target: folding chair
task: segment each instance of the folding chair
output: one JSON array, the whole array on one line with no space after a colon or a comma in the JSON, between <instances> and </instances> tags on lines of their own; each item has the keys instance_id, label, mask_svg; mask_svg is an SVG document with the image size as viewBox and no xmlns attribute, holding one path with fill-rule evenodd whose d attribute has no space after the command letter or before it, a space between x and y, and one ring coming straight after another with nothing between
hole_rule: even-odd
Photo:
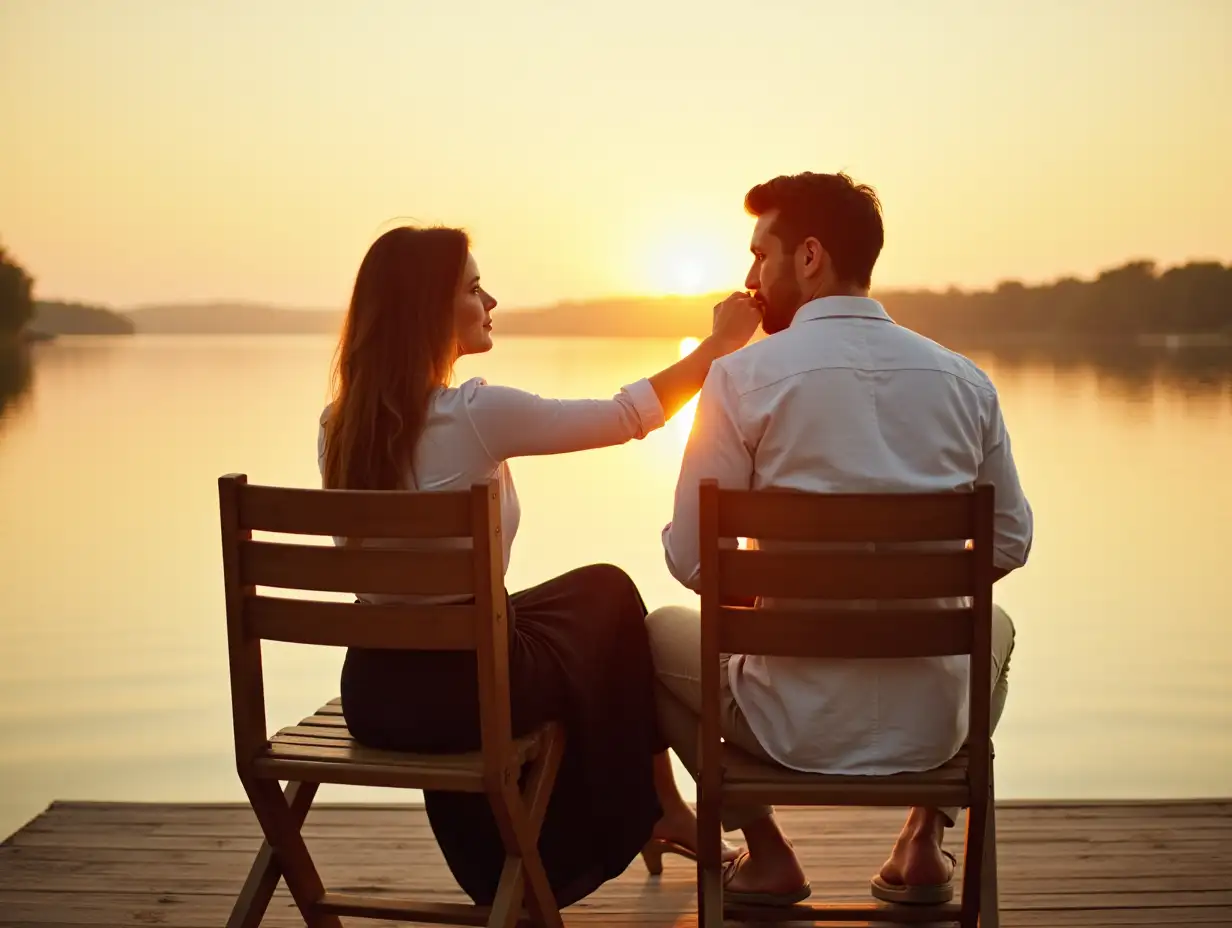
<instances>
[{"instance_id":1,"label":"folding chair","mask_svg":"<svg viewBox=\"0 0 1232 928\"><path fill-rule=\"evenodd\" d=\"M516 740L511 731L506 603L503 592L499 498L496 481L453 493L427 493L314 490L248 485L245 474L219 479L220 511L237 771L266 839L233 909L227 928L256 928L281 876L309 928L340 928L339 915L508 928L522 921L550 928L563 927L537 848L538 836L562 754L563 732L555 722ZM320 783L485 793L490 801L507 854L492 907L327 893L300 831ZM264 704L261 647L263 639L326 646L477 652L482 750L460 756L379 751L359 745L349 736L338 700L268 738ZM257 593L257 587L355 593L474 597L462 605L380 605L281 597ZM416 551L387 547L316 545L253 540L252 531L365 539L470 539L470 544ZM525 789L518 785L526 764Z\"/></svg>"},{"instance_id":2,"label":"folding chair","mask_svg":"<svg viewBox=\"0 0 1232 928\"><path fill-rule=\"evenodd\" d=\"M698 792L699 838L698 880L699 922L702 928L720 928L724 917L748 921L878 921L904 923L956 923L966 928L997 928L994 798L990 730L994 490L986 485L967 493L867 495L722 490L710 479L700 487L702 713ZM852 659L971 655L968 743L954 758L932 771L884 776L810 775L761 761L722 743L719 716L719 660L723 653ZM927 906L868 903L774 907L723 906L720 810L724 804L967 807L961 903ZM885 608L852 610L853 600L915 601L970 596L969 608ZM766 596L766 608L727 604ZM757 549L736 549L737 538L758 539ZM819 600L818 608L800 608L783 600ZM948 546L902 543L951 542ZM808 543L831 543L809 550Z\"/></svg>"}]
</instances>

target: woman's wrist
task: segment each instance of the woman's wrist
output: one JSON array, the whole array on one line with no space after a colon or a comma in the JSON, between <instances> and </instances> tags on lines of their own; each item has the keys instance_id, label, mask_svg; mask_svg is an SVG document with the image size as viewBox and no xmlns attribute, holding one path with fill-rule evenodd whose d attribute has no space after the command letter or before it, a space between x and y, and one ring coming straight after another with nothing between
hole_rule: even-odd
<instances>
[{"instance_id":1,"label":"woman's wrist","mask_svg":"<svg viewBox=\"0 0 1232 928\"><path fill-rule=\"evenodd\" d=\"M734 339L726 339L716 333L712 333L700 341L697 351L702 351L713 360L737 350L741 345L736 343Z\"/></svg>"}]
</instances>

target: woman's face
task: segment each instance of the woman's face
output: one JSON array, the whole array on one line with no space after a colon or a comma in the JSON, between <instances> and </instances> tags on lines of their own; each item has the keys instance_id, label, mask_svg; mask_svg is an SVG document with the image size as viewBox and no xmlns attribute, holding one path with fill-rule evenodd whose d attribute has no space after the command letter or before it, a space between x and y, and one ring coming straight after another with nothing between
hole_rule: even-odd
<instances>
[{"instance_id":1,"label":"woman's face","mask_svg":"<svg viewBox=\"0 0 1232 928\"><path fill-rule=\"evenodd\" d=\"M479 272L474 256L469 254L454 303L454 327L459 356L486 352L492 348L490 313L497 303L480 285Z\"/></svg>"}]
</instances>

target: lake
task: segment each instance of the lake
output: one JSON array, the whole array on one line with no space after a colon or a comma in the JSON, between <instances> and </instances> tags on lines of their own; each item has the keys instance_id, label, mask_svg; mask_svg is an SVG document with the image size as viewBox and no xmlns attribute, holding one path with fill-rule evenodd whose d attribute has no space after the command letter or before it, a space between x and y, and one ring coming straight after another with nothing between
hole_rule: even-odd
<instances>
[{"instance_id":1,"label":"lake","mask_svg":"<svg viewBox=\"0 0 1232 928\"><path fill-rule=\"evenodd\" d=\"M0 422L0 836L8 834L54 799L242 801L233 763L215 479L235 470L260 483L318 487L315 436L334 342L324 337L67 337L36 348L31 388ZM1008 706L997 735L998 791L1007 798L1130 798L1232 796L1232 360L1203 356L1191 362L1174 355L1051 358L970 352L998 383L1021 475L1037 521L1032 562L995 587L1018 629ZM692 412L687 410L658 432L622 447L513 462L524 511L507 583L516 590L585 563L611 561L632 574L650 607L697 599L668 576L659 545ZM464 360L458 372L560 397L606 396L678 358L677 340L499 339L492 354ZM271 726L290 724L336 694L341 651L266 645L267 703ZM325 788L321 799L390 799L382 791Z\"/></svg>"}]
</instances>

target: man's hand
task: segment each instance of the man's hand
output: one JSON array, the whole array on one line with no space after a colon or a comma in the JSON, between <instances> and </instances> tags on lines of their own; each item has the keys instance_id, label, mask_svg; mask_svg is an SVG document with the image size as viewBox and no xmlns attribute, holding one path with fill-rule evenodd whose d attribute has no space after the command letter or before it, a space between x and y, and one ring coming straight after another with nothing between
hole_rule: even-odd
<instances>
[{"instance_id":1,"label":"man's hand","mask_svg":"<svg viewBox=\"0 0 1232 928\"><path fill-rule=\"evenodd\" d=\"M712 338L724 353L729 353L743 347L753 335L762 320L762 306L747 292L735 292L719 303L713 309Z\"/></svg>"}]
</instances>

